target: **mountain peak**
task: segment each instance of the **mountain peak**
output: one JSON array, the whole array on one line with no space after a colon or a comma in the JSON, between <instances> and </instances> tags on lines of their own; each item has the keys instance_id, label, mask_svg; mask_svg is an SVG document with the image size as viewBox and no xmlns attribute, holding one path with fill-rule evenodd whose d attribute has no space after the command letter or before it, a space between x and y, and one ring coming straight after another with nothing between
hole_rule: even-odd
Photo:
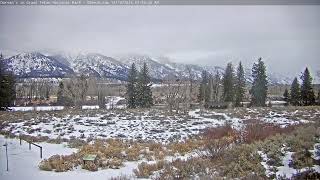
<instances>
[{"instance_id":1,"label":"mountain peak","mask_svg":"<svg viewBox=\"0 0 320 180\"><path fill-rule=\"evenodd\" d=\"M26 52L11 57L4 60L9 70L18 76L23 77L63 77L74 73L88 75L103 78L107 78L121 80L126 80L131 64L135 63L138 70L142 67L143 63L147 63L149 69L150 75L154 81L162 80L169 76L189 77L189 73L187 69L190 69L196 79L200 79L203 70L205 70L212 74L216 74L218 71L222 76L224 72L224 67L216 66L205 66L172 62L170 58L161 56L156 58L143 54L132 53L117 57L117 58L107 56L97 53L83 53L72 56L64 54L58 54L50 56L47 56L39 52ZM268 78L271 84L289 84L291 79L285 76L273 73L268 73ZM251 82L251 73L250 69L246 69L247 82Z\"/></svg>"}]
</instances>

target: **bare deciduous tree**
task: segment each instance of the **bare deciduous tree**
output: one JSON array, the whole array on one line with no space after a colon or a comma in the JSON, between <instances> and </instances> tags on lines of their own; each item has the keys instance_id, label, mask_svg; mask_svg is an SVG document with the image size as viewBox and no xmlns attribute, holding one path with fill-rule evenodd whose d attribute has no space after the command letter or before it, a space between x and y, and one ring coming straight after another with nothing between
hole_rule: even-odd
<instances>
[{"instance_id":1,"label":"bare deciduous tree","mask_svg":"<svg viewBox=\"0 0 320 180\"><path fill-rule=\"evenodd\" d=\"M72 100L73 101L75 106L79 108L83 103L86 99L86 97L88 89L88 85L87 78L83 75L79 76L81 77L72 77L66 84L66 93Z\"/></svg>"},{"instance_id":2,"label":"bare deciduous tree","mask_svg":"<svg viewBox=\"0 0 320 180\"><path fill-rule=\"evenodd\" d=\"M180 105L182 105L185 113L188 108L189 104L188 100L189 96L189 95L187 83L181 79L173 77L167 77L167 78L164 82L164 87L165 85L164 92L167 109L171 115L175 109L176 114L177 113L178 113L180 109Z\"/></svg>"}]
</instances>

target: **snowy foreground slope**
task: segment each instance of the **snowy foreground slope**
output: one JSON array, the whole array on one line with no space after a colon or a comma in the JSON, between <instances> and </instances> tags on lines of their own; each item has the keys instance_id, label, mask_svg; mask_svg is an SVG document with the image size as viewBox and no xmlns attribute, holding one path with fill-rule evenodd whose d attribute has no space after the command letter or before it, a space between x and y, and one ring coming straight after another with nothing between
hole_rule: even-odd
<instances>
[{"instance_id":1,"label":"snowy foreground slope","mask_svg":"<svg viewBox=\"0 0 320 180\"><path fill-rule=\"evenodd\" d=\"M0 174L1 180L19 180L23 179L34 180L69 180L73 179L84 180L92 179L99 180L106 180L106 179L119 176L123 174L129 175L133 175L133 169L137 167L138 162L129 162L125 163L125 166L119 169L111 169L101 170L96 172L92 172L79 168L73 171L58 173L54 172L42 171L38 168L38 166L41 160L39 156L39 149L33 146L31 150L27 149L29 148L27 143L23 142L21 147L18 139L8 139L3 137L5 136L0 136L1 151L0 156ZM78 150L73 148L69 148L64 144L59 144L37 143L43 147L43 159L48 158L53 155L57 154L62 155L68 155ZM5 147L1 146L6 143L8 143L9 169L9 171L6 171L5 151Z\"/></svg>"}]
</instances>

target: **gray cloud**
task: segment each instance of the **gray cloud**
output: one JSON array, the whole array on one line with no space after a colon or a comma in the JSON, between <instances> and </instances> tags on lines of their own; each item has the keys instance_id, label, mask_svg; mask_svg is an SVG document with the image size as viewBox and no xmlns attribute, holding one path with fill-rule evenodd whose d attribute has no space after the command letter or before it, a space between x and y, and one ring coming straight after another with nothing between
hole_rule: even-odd
<instances>
[{"instance_id":1,"label":"gray cloud","mask_svg":"<svg viewBox=\"0 0 320 180\"><path fill-rule=\"evenodd\" d=\"M320 44L320 6L164 6L158 7L144 6L17 6L0 6L0 46L1 50L22 51L47 50L57 50L69 52L97 52L109 55L125 53L143 53L153 55L162 55L170 57L179 62L196 63L218 65L224 65L229 61L237 62L241 59L249 68L256 58L262 56L265 60L268 68L275 72L280 72L284 74L297 75L303 70L304 66L312 66L314 71L319 70Z\"/></svg>"}]
</instances>

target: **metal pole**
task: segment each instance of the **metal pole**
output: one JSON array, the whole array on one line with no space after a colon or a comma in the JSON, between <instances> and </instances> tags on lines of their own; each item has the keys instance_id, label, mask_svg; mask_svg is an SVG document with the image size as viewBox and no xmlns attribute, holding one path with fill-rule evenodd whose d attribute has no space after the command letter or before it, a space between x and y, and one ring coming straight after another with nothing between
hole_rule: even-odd
<instances>
[{"instance_id":1,"label":"metal pole","mask_svg":"<svg viewBox=\"0 0 320 180\"><path fill-rule=\"evenodd\" d=\"M31 150L31 145L29 141L29 150Z\"/></svg>"},{"instance_id":2,"label":"metal pole","mask_svg":"<svg viewBox=\"0 0 320 180\"><path fill-rule=\"evenodd\" d=\"M19 137L20 143L21 146L22 144L21 137Z\"/></svg>"},{"instance_id":3,"label":"metal pole","mask_svg":"<svg viewBox=\"0 0 320 180\"><path fill-rule=\"evenodd\" d=\"M7 147L7 143L6 145L6 159L7 171L9 171L8 164L8 158Z\"/></svg>"},{"instance_id":4,"label":"metal pole","mask_svg":"<svg viewBox=\"0 0 320 180\"><path fill-rule=\"evenodd\" d=\"M6 147L6 159L7 171L9 171L8 164L8 157L7 148L8 144L6 143L7 144L2 145Z\"/></svg>"},{"instance_id":5,"label":"metal pole","mask_svg":"<svg viewBox=\"0 0 320 180\"><path fill-rule=\"evenodd\" d=\"M42 147L40 147L40 157L42 160Z\"/></svg>"}]
</instances>

